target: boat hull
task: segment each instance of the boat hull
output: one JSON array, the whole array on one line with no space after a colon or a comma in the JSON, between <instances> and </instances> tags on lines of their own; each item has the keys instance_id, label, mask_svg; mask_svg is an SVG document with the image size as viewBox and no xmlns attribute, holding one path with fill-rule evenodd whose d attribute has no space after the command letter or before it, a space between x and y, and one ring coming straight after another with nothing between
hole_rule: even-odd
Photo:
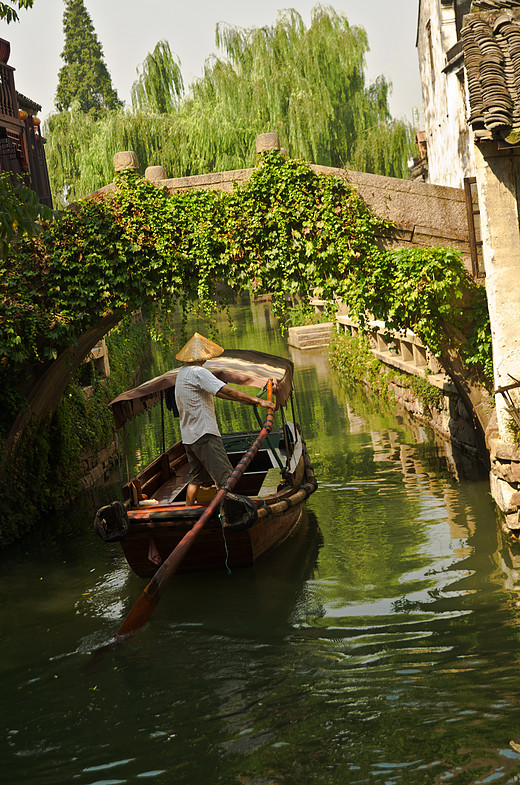
<instances>
[{"instance_id":1,"label":"boat hull","mask_svg":"<svg viewBox=\"0 0 520 785\"><path fill-rule=\"evenodd\" d=\"M285 510L270 516L260 517L252 527L246 530L238 531L222 526L218 518L212 518L201 532L179 566L178 572L192 572L196 571L241 568L252 566L256 560L270 552L290 536L300 521L304 505L303 500ZM124 554L132 570L141 577L148 578L154 574L158 567L170 554L192 526L194 522L178 520L174 522L143 523L131 525L127 535L121 542Z\"/></svg>"}]
</instances>

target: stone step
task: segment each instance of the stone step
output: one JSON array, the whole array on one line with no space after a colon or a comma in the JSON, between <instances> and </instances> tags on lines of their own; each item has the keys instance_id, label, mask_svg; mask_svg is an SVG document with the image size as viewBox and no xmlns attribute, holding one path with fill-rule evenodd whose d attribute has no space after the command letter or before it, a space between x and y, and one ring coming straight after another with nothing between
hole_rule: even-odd
<instances>
[{"instance_id":1,"label":"stone step","mask_svg":"<svg viewBox=\"0 0 520 785\"><path fill-rule=\"evenodd\" d=\"M289 328L288 335L288 344L296 348L307 349L325 347L329 342L333 327L331 322L296 327Z\"/></svg>"}]
</instances>

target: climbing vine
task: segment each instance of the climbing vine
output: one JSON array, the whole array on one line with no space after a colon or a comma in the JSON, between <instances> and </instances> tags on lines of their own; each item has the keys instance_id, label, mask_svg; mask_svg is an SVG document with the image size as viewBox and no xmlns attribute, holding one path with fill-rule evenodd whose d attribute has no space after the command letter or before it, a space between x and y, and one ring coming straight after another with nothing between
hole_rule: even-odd
<instances>
[{"instance_id":1,"label":"climbing vine","mask_svg":"<svg viewBox=\"0 0 520 785\"><path fill-rule=\"evenodd\" d=\"M467 273L459 256L454 250L437 248L383 252L376 238L390 228L387 222L373 215L352 186L340 177L319 175L308 165L273 151L265 154L247 183L231 192L193 191L172 195L130 171L119 176L114 192L82 202L59 221L51 221L34 237L19 238L0 262L0 372L4 396L10 394L13 378L26 366L51 360L82 333L110 313L122 313L159 300L170 308L173 299L208 316L225 301L230 289L246 289L273 294L275 312L282 315L288 298L318 289L326 301L336 296L348 304L351 314L362 323L368 318L384 319L389 329L413 329L435 353L450 336L447 323L467 337L467 361L490 370L489 337L483 296Z\"/></svg>"},{"instance_id":2,"label":"climbing vine","mask_svg":"<svg viewBox=\"0 0 520 785\"><path fill-rule=\"evenodd\" d=\"M44 422L31 422L24 431L16 448L10 455L9 468L10 482L5 485L3 497L3 514L0 526L0 546L7 544L27 533L36 521L47 517L55 521L51 513L62 508L66 502L77 495L79 483L85 473L84 460L89 454L94 460L107 443L113 431L113 422L108 404L120 391L136 382L139 363L149 349L150 338L145 322L129 318L123 320L107 337L111 372L109 377L101 376L86 364L74 374L54 414ZM89 388L84 388L84 370L89 372Z\"/></svg>"},{"instance_id":3,"label":"climbing vine","mask_svg":"<svg viewBox=\"0 0 520 785\"><path fill-rule=\"evenodd\" d=\"M2 255L8 254L12 243L22 236L35 234L40 230L39 221L57 218L59 215L46 206L41 204L36 193L25 185L22 177L7 171L0 173L0 251Z\"/></svg>"}]
</instances>

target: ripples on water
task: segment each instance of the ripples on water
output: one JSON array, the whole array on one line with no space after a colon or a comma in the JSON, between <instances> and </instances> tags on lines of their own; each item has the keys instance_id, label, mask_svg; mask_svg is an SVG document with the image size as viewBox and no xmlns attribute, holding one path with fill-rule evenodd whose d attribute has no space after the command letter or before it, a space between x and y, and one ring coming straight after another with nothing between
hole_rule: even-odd
<instances>
[{"instance_id":1,"label":"ripples on water","mask_svg":"<svg viewBox=\"0 0 520 785\"><path fill-rule=\"evenodd\" d=\"M313 368L300 367L297 377L306 436L320 483L296 536L254 570L175 577L148 626L127 644L96 659L88 653L108 640L145 585L127 567L117 547L95 542L90 532L49 543L14 549L2 560L1 590L3 747L0 762L6 785L153 783L283 785L380 783L384 785L514 783L520 775L520 756L509 747L510 740L520 741L518 552L501 542L487 480L475 478L423 430L397 417L382 413L358 393L345 395L329 377L321 359ZM270 350L287 353L280 343Z\"/></svg>"}]
</instances>

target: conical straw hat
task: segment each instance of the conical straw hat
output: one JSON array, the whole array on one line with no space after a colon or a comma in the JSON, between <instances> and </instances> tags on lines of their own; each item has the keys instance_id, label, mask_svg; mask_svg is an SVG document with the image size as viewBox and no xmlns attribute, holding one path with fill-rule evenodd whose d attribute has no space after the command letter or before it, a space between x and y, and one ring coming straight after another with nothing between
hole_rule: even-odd
<instances>
[{"instance_id":1,"label":"conical straw hat","mask_svg":"<svg viewBox=\"0 0 520 785\"><path fill-rule=\"evenodd\" d=\"M176 359L185 362L191 362L204 361L220 356L225 350L217 344L208 339L197 332L188 341L176 355Z\"/></svg>"}]
</instances>

